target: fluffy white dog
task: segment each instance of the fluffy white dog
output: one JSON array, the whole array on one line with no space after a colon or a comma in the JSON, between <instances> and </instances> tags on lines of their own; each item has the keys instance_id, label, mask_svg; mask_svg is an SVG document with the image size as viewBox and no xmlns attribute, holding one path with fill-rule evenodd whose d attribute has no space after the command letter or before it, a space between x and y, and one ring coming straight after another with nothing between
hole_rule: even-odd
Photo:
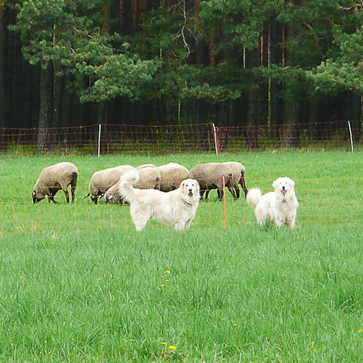
<instances>
[{"instance_id":1,"label":"fluffy white dog","mask_svg":"<svg viewBox=\"0 0 363 363\"><path fill-rule=\"evenodd\" d=\"M260 225L264 224L268 218L279 227L286 225L292 228L295 226L297 211L299 204L295 194L295 185L294 181L287 177L282 177L274 181L272 185L276 191L262 195L261 190L258 188L251 189L248 193L246 199L248 204L252 206L254 209L257 220Z\"/></svg>"},{"instance_id":2,"label":"fluffy white dog","mask_svg":"<svg viewBox=\"0 0 363 363\"><path fill-rule=\"evenodd\" d=\"M131 171L124 174L120 179L119 191L126 201L130 203L130 214L137 231L141 231L147 224L150 219L155 219L165 224L174 225L176 230L180 230L189 229L192 222L196 214L197 209L199 205L199 183L193 179L187 179L182 181L178 189L168 192L164 192L153 189L135 189L132 184L138 183L139 175L137 171Z\"/></svg>"}]
</instances>

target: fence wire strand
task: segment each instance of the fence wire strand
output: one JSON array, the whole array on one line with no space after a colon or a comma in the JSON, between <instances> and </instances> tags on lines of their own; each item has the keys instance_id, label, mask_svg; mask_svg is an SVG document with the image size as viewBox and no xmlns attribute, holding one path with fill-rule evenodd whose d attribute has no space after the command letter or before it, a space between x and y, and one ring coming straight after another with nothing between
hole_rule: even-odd
<instances>
[{"instance_id":1,"label":"fence wire strand","mask_svg":"<svg viewBox=\"0 0 363 363\"><path fill-rule=\"evenodd\" d=\"M101 199L98 205L93 204L89 198L83 199L85 190L77 190L77 195L74 203L67 204L63 191L58 192L56 199L60 204L48 203L47 198L38 204L33 204L29 189L23 185L15 185L11 188L0 184L0 190L4 192L0 196L0 212L2 216L0 234L9 233L13 234L40 233L55 231L69 231L80 232L95 229L113 228L111 229L135 229L130 217L128 205L113 205L107 204ZM312 224L322 224L337 225L356 222L363 220L363 204L356 194L356 190L361 190L363 183L363 178L350 178L348 179L313 179L295 180L297 187L296 192L300 205L297 215L297 227ZM226 195L226 210L223 201L218 200L217 191L211 190L208 200L202 199L191 228L210 229L225 229L225 215L227 215L227 228L246 225L257 225L253 210L246 202L243 196L235 201L227 190ZM146 228L169 228L155 221L151 221ZM265 193L272 190L261 190ZM266 179L265 186L269 183Z\"/></svg>"}]
</instances>

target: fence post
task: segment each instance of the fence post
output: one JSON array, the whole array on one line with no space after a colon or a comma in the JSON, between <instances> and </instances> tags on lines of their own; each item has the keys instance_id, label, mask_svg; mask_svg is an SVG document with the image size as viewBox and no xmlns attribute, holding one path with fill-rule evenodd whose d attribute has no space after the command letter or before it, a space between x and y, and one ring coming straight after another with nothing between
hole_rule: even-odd
<instances>
[{"instance_id":1,"label":"fence post","mask_svg":"<svg viewBox=\"0 0 363 363\"><path fill-rule=\"evenodd\" d=\"M350 137L351 149L352 152L354 152L354 148L352 134L351 126L350 121L348 121L348 125Z\"/></svg>"},{"instance_id":2,"label":"fence post","mask_svg":"<svg viewBox=\"0 0 363 363\"><path fill-rule=\"evenodd\" d=\"M218 154L218 146L217 135L217 131L215 126L213 122L212 124L214 136L215 150L217 156Z\"/></svg>"},{"instance_id":3,"label":"fence post","mask_svg":"<svg viewBox=\"0 0 363 363\"><path fill-rule=\"evenodd\" d=\"M225 220L224 227L227 228L227 213L226 196L225 180L225 176L223 174L223 190L224 206L224 218Z\"/></svg>"},{"instance_id":4,"label":"fence post","mask_svg":"<svg viewBox=\"0 0 363 363\"><path fill-rule=\"evenodd\" d=\"M98 157L100 156L100 152L101 138L101 126L103 125L99 124L98 137Z\"/></svg>"}]
</instances>

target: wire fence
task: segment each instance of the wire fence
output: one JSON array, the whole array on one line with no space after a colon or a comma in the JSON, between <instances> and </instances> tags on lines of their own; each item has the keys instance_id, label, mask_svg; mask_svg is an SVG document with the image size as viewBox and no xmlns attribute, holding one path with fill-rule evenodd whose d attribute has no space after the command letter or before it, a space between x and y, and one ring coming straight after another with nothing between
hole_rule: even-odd
<instances>
[{"instance_id":1,"label":"wire fence","mask_svg":"<svg viewBox=\"0 0 363 363\"><path fill-rule=\"evenodd\" d=\"M159 155L174 153L193 153L208 152L217 154L227 152L232 153L251 150L256 151L268 151L281 148L288 148L328 150L362 150L362 125L360 121L340 121L332 122L297 124L219 127L214 124L174 125L161 126L121 125L101 124L97 125L73 127L62 127L42 129L32 128L0 128L0 153L18 153L35 154L39 152L67 155L76 153L83 155L100 155L122 153L126 154Z\"/></svg>"},{"instance_id":2,"label":"wire fence","mask_svg":"<svg viewBox=\"0 0 363 363\"><path fill-rule=\"evenodd\" d=\"M66 203L64 194L61 190L55 197L59 204L48 203L46 199L33 205L30 187L18 184L8 186L0 185L0 190L7 191L0 196L0 212L2 216L0 223L0 237L5 234L54 233L73 232L88 233L88 231L110 228L116 230L125 229L130 231L135 229L130 216L129 206L124 204L106 204L102 198L96 206L89 198L84 199L83 196L89 191L85 188L78 188L75 203ZM296 192L300 205L297 214L296 228L311 225L328 225L335 226L349 223L353 225L363 220L362 188L363 180L361 176L347 178L325 179L313 178L295 179L296 185ZM257 222L252 208L248 205L242 194L240 199L234 200L227 190L225 200L220 201L217 196L217 192L212 190L207 200L203 199L200 203L196 217L192 224L192 228L205 229L242 228L246 225L253 225L257 227ZM269 179L259 179L254 181L257 185L261 185L263 194L272 190ZM173 228L163 225L156 221L150 221L146 228Z\"/></svg>"}]
</instances>

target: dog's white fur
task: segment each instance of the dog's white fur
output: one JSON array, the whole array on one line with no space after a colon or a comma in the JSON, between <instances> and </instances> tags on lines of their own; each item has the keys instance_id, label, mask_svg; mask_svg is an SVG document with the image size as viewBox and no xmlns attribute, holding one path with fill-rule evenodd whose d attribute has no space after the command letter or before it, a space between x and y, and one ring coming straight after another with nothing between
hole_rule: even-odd
<instances>
[{"instance_id":1,"label":"dog's white fur","mask_svg":"<svg viewBox=\"0 0 363 363\"><path fill-rule=\"evenodd\" d=\"M275 191L262 195L260 188L254 188L249 191L246 199L248 204L252 206L254 209L257 220L260 225L263 225L266 221L268 219L275 223L279 227L286 225L292 228L295 226L297 211L299 204L295 194L295 182L287 177L282 177L274 181L272 185Z\"/></svg>"},{"instance_id":2,"label":"dog's white fur","mask_svg":"<svg viewBox=\"0 0 363 363\"><path fill-rule=\"evenodd\" d=\"M168 192L164 192L153 189L135 189L132 184L137 183L139 176L138 171L131 171L124 174L120 179L119 191L126 201L130 203L130 214L137 231L141 231L147 224L150 219L155 219L165 224L173 225L176 230L180 230L189 229L192 222L196 214L197 209L199 205L199 183L193 179L187 179L182 181L178 189Z\"/></svg>"}]
</instances>

